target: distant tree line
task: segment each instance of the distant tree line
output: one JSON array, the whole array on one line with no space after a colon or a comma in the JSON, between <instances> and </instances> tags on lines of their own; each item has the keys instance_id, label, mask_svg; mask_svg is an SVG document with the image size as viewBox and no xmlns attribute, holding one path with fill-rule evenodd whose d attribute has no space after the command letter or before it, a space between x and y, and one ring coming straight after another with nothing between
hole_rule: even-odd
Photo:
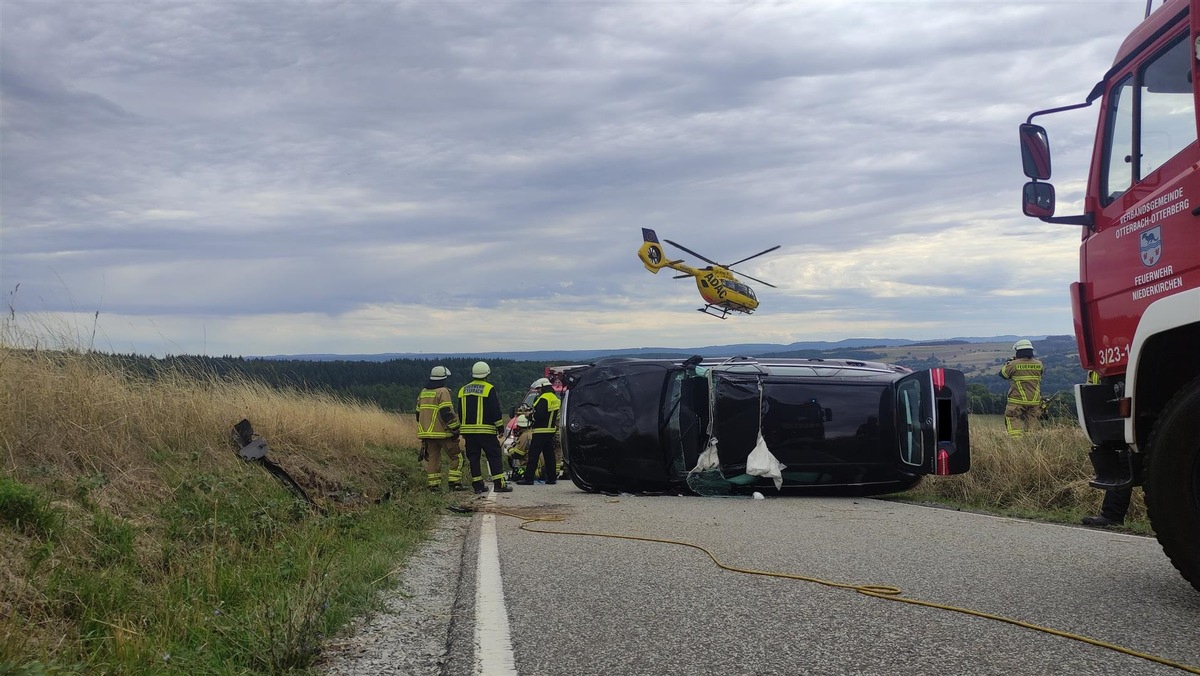
<instances>
[{"instance_id":1,"label":"distant tree line","mask_svg":"<svg viewBox=\"0 0 1200 676\"><path fill-rule=\"evenodd\" d=\"M149 377L168 371L219 378L245 378L272 387L326 393L375 404L388 411L410 413L432 367L440 364L448 367L453 375L445 381L453 392L471 379L470 371L477 358L419 359L395 359L386 361L269 359L226 356L218 357L180 355L160 358L137 355L98 355L112 360L124 370ZM1074 417L1073 387L1087 376L1079 364L1074 338L1070 336L1051 336L1034 342L1035 352L1044 365L1042 396L1050 401L1049 416ZM562 363L488 359L492 372L489 379L497 388L504 413L511 413L524 397L533 381L543 376L545 367ZM989 372L968 376L968 395L971 413L1003 414L1009 383L997 375L1005 360L999 358ZM774 357L843 359L883 361L885 356L868 348L844 348L831 350L801 350L770 354ZM936 356L921 358L905 358L893 360L897 364L917 370L949 366Z\"/></svg>"},{"instance_id":2,"label":"distant tree line","mask_svg":"<svg viewBox=\"0 0 1200 676\"><path fill-rule=\"evenodd\" d=\"M248 359L240 357L172 356L160 358L137 355L104 355L128 372L152 378L168 371L222 379L243 378L272 387L331 394L376 404L386 410L405 413L413 411L419 391L427 381L431 368L440 364L450 369L451 375L445 382L452 392L471 380L470 371L477 358L432 359L398 359L378 362L341 360L331 361ZM508 413L521 402L533 381L542 376L548 363L498 359L486 360L492 370L488 379L497 389L504 412Z\"/></svg>"}]
</instances>

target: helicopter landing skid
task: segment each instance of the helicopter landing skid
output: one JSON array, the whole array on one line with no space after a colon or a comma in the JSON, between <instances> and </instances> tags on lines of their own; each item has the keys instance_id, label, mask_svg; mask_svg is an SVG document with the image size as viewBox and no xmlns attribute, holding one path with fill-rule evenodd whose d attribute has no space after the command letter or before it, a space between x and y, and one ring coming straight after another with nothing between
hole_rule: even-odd
<instances>
[{"instance_id":1,"label":"helicopter landing skid","mask_svg":"<svg viewBox=\"0 0 1200 676\"><path fill-rule=\"evenodd\" d=\"M711 316L721 319L726 319L729 311L729 309L727 308L716 306L710 304L696 310Z\"/></svg>"}]
</instances>

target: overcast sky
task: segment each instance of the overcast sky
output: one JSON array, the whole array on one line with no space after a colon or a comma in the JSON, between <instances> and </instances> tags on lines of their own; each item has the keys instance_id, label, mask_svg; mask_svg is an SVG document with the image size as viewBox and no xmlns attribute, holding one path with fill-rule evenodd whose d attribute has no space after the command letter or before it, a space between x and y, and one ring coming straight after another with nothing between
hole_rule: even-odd
<instances>
[{"instance_id":1,"label":"overcast sky","mask_svg":"<svg viewBox=\"0 0 1200 676\"><path fill-rule=\"evenodd\" d=\"M1017 125L1032 111L1082 101L1144 12L1145 2L988 2L462 1L122 1L4 0L0 5L0 276L9 328L120 353L242 355L687 347L748 342L1072 333L1068 286L1077 273L1078 228L1023 217ZM777 286L757 286L760 311L721 320L703 315L694 282L645 271L636 255L644 226L722 264L778 244L781 249L734 268ZM1096 107L1048 118L1061 215L1079 209Z\"/></svg>"}]
</instances>

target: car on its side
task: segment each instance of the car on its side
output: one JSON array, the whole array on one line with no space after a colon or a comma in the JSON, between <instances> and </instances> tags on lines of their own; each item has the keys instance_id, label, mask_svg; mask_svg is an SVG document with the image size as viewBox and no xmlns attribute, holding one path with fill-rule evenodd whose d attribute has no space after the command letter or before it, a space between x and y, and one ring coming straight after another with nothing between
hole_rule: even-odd
<instances>
[{"instance_id":1,"label":"car on its side","mask_svg":"<svg viewBox=\"0 0 1200 676\"><path fill-rule=\"evenodd\" d=\"M729 358L725 359L678 359L604 358L570 373L560 421L564 459L573 482L585 491L723 494L776 489L774 479L746 472L749 457L762 443L783 467L781 488L793 492L869 495L899 492L915 486L924 475L968 472L970 459L966 380L960 371L942 368L914 371L901 366L853 360Z\"/></svg>"}]
</instances>

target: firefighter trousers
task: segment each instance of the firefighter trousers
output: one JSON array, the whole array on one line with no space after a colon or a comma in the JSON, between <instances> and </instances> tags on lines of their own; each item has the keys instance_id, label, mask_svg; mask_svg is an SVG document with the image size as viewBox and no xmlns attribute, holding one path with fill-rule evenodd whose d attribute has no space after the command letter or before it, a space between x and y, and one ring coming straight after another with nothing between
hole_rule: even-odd
<instances>
[{"instance_id":1,"label":"firefighter trousers","mask_svg":"<svg viewBox=\"0 0 1200 676\"><path fill-rule=\"evenodd\" d=\"M427 483L430 488L440 488L442 484L442 457L443 453L448 457L448 480L451 488L461 483L463 462L462 453L457 439L443 438L441 439L422 439L422 456L424 460L424 468L427 475Z\"/></svg>"},{"instance_id":2,"label":"firefighter trousers","mask_svg":"<svg viewBox=\"0 0 1200 676\"><path fill-rule=\"evenodd\" d=\"M506 483L500 444L495 434L488 434L464 434L467 461L470 465L472 481L476 486L484 481L481 464L481 453L485 456L491 472L489 478L502 487Z\"/></svg>"},{"instance_id":3,"label":"firefighter trousers","mask_svg":"<svg viewBox=\"0 0 1200 676\"><path fill-rule=\"evenodd\" d=\"M554 443L554 433L535 433L531 438L529 455L524 476L525 481L535 481L540 458L544 458L543 477L547 483L555 483L557 478Z\"/></svg>"},{"instance_id":4,"label":"firefighter trousers","mask_svg":"<svg viewBox=\"0 0 1200 676\"><path fill-rule=\"evenodd\" d=\"M1039 429L1042 409L1040 404L1027 405L1008 403L1004 412L1006 428L1009 435L1013 437L1023 437L1025 432L1032 432Z\"/></svg>"}]
</instances>

